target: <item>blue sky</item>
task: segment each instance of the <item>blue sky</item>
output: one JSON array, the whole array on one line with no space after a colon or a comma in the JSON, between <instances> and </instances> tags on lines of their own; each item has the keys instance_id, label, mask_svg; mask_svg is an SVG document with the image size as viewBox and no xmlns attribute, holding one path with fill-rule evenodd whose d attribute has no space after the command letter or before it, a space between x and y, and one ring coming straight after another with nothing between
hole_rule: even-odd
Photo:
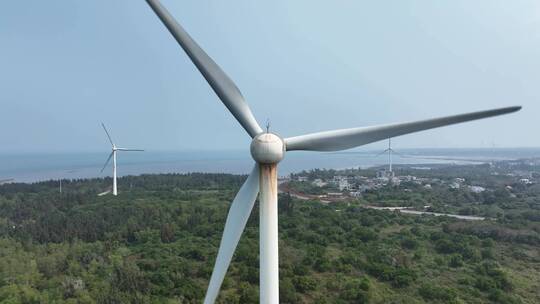
<instances>
[{"instance_id":1,"label":"blue sky","mask_svg":"<svg viewBox=\"0 0 540 304\"><path fill-rule=\"evenodd\" d=\"M395 147L467 147L540 146L538 119L540 112L540 1L287 1L194 1L162 0L186 29L237 84L262 125L269 118L274 131L285 137L324 130L420 119L511 105L523 105L524 109L517 114L395 138ZM247 149L250 139L227 111L205 81L143 0L104 0L82 1L52 0L20 0L1 3L0 14L0 125L2 132L0 152L95 151L107 149L107 140L99 124L105 121L118 144L156 150L192 150ZM386 144L378 143L363 148L375 149Z\"/></svg>"}]
</instances>

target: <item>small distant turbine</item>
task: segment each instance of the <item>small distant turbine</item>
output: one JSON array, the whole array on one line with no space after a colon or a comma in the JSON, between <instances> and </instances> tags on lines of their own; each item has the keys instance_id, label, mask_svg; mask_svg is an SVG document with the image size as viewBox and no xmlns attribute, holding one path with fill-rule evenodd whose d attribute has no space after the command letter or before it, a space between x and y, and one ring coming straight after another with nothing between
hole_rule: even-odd
<instances>
[{"instance_id":1,"label":"small distant turbine","mask_svg":"<svg viewBox=\"0 0 540 304\"><path fill-rule=\"evenodd\" d=\"M383 154L388 153L389 170L390 174L392 173L393 159L392 157L394 153L399 154L394 150L392 149L391 144L391 138L389 138L388 141L388 148L375 156L377 157Z\"/></svg>"},{"instance_id":2,"label":"small distant turbine","mask_svg":"<svg viewBox=\"0 0 540 304\"><path fill-rule=\"evenodd\" d=\"M75 170L72 169L68 170L64 170L64 171L62 175L59 179L59 193L62 193L63 191L63 180L66 179L66 181L67 181L65 172L66 173L73 173L77 171Z\"/></svg>"},{"instance_id":3,"label":"small distant turbine","mask_svg":"<svg viewBox=\"0 0 540 304\"><path fill-rule=\"evenodd\" d=\"M134 149L120 148L116 146L112 140L110 135L108 131L103 123L101 123L102 126L112 146L112 151L109 156L100 172L100 173L104 171L111 159L112 157L113 161L113 185L112 189L113 195L117 196L117 151L145 151L141 149Z\"/></svg>"},{"instance_id":4,"label":"small distant turbine","mask_svg":"<svg viewBox=\"0 0 540 304\"><path fill-rule=\"evenodd\" d=\"M392 137L444 126L518 111L521 107L517 106L412 122L327 131L286 138L262 129L256 120L236 85L212 59L200 47L162 5L158 0L146 0L151 7L186 53L227 108L252 138L250 149L252 157L256 163L252 171L232 202L226 221L220 246L205 298L204 303L214 303L218 295L223 280L257 197L259 197L260 247L259 257L260 263L260 303L279 304L278 221L277 202L278 196L277 165L283 158L286 152L295 150L316 151L338 151L360 146Z\"/></svg>"}]
</instances>

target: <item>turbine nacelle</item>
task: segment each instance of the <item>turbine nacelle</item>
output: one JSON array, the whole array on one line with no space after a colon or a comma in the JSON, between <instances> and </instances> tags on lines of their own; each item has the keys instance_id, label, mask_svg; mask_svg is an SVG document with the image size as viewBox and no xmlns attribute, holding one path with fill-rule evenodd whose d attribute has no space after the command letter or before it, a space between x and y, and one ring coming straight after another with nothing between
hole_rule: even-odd
<instances>
[{"instance_id":1,"label":"turbine nacelle","mask_svg":"<svg viewBox=\"0 0 540 304\"><path fill-rule=\"evenodd\" d=\"M250 150L252 157L257 163L262 164L276 164L280 162L284 157L285 151L285 145L283 139L277 135L272 133L261 133L253 138L250 146Z\"/></svg>"}]
</instances>

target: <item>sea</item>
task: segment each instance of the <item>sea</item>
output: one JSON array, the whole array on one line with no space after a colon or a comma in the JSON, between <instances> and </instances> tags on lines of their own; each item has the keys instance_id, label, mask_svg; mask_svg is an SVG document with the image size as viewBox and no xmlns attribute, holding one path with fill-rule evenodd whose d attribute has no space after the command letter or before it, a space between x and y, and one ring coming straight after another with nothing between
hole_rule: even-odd
<instances>
[{"instance_id":1,"label":"sea","mask_svg":"<svg viewBox=\"0 0 540 304\"><path fill-rule=\"evenodd\" d=\"M118 176L149 174L198 172L244 174L249 173L253 165L253 161L250 156L248 151L147 151L139 152L118 153ZM110 151L91 153L42 153L0 154L0 180L11 179L16 182L30 183L48 180L92 178L112 176L112 168L111 163L100 173ZM436 164L475 164L504 160L540 157L540 148L484 148L480 149L408 149L396 151L392 158L394 164L417 164L421 165ZM279 164L279 175L284 176L304 170L319 168L325 169L366 168L388 164L388 154L380 154L381 151L310 152L294 151L286 154L285 159Z\"/></svg>"}]
</instances>

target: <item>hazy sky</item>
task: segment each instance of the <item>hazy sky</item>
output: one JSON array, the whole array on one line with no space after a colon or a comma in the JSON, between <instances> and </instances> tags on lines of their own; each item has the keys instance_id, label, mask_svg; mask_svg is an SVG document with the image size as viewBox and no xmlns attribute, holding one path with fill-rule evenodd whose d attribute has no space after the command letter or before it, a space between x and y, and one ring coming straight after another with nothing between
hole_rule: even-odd
<instances>
[{"instance_id":1,"label":"hazy sky","mask_svg":"<svg viewBox=\"0 0 540 304\"><path fill-rule=\"evenodd\" d=\"M285 137L324 130L420 119L511 105L523 105L524 109L517 114L395 138L395 147L465 147L540 146L540 1L352 1L277 0L269 1L196 1L162 0L186 29L237 84L262 125L269 118L274 131ZM105 121L118 145L158 150L189 149L228 149L247 148L249 137L227 111L196 69L143 0L20 0L3 2L0 7L0 129L0 152L16 152L106 150L108 143L99 123ZM386 143L377 143L364 147L373 150Z\"/></svg>"}]
</instances>

